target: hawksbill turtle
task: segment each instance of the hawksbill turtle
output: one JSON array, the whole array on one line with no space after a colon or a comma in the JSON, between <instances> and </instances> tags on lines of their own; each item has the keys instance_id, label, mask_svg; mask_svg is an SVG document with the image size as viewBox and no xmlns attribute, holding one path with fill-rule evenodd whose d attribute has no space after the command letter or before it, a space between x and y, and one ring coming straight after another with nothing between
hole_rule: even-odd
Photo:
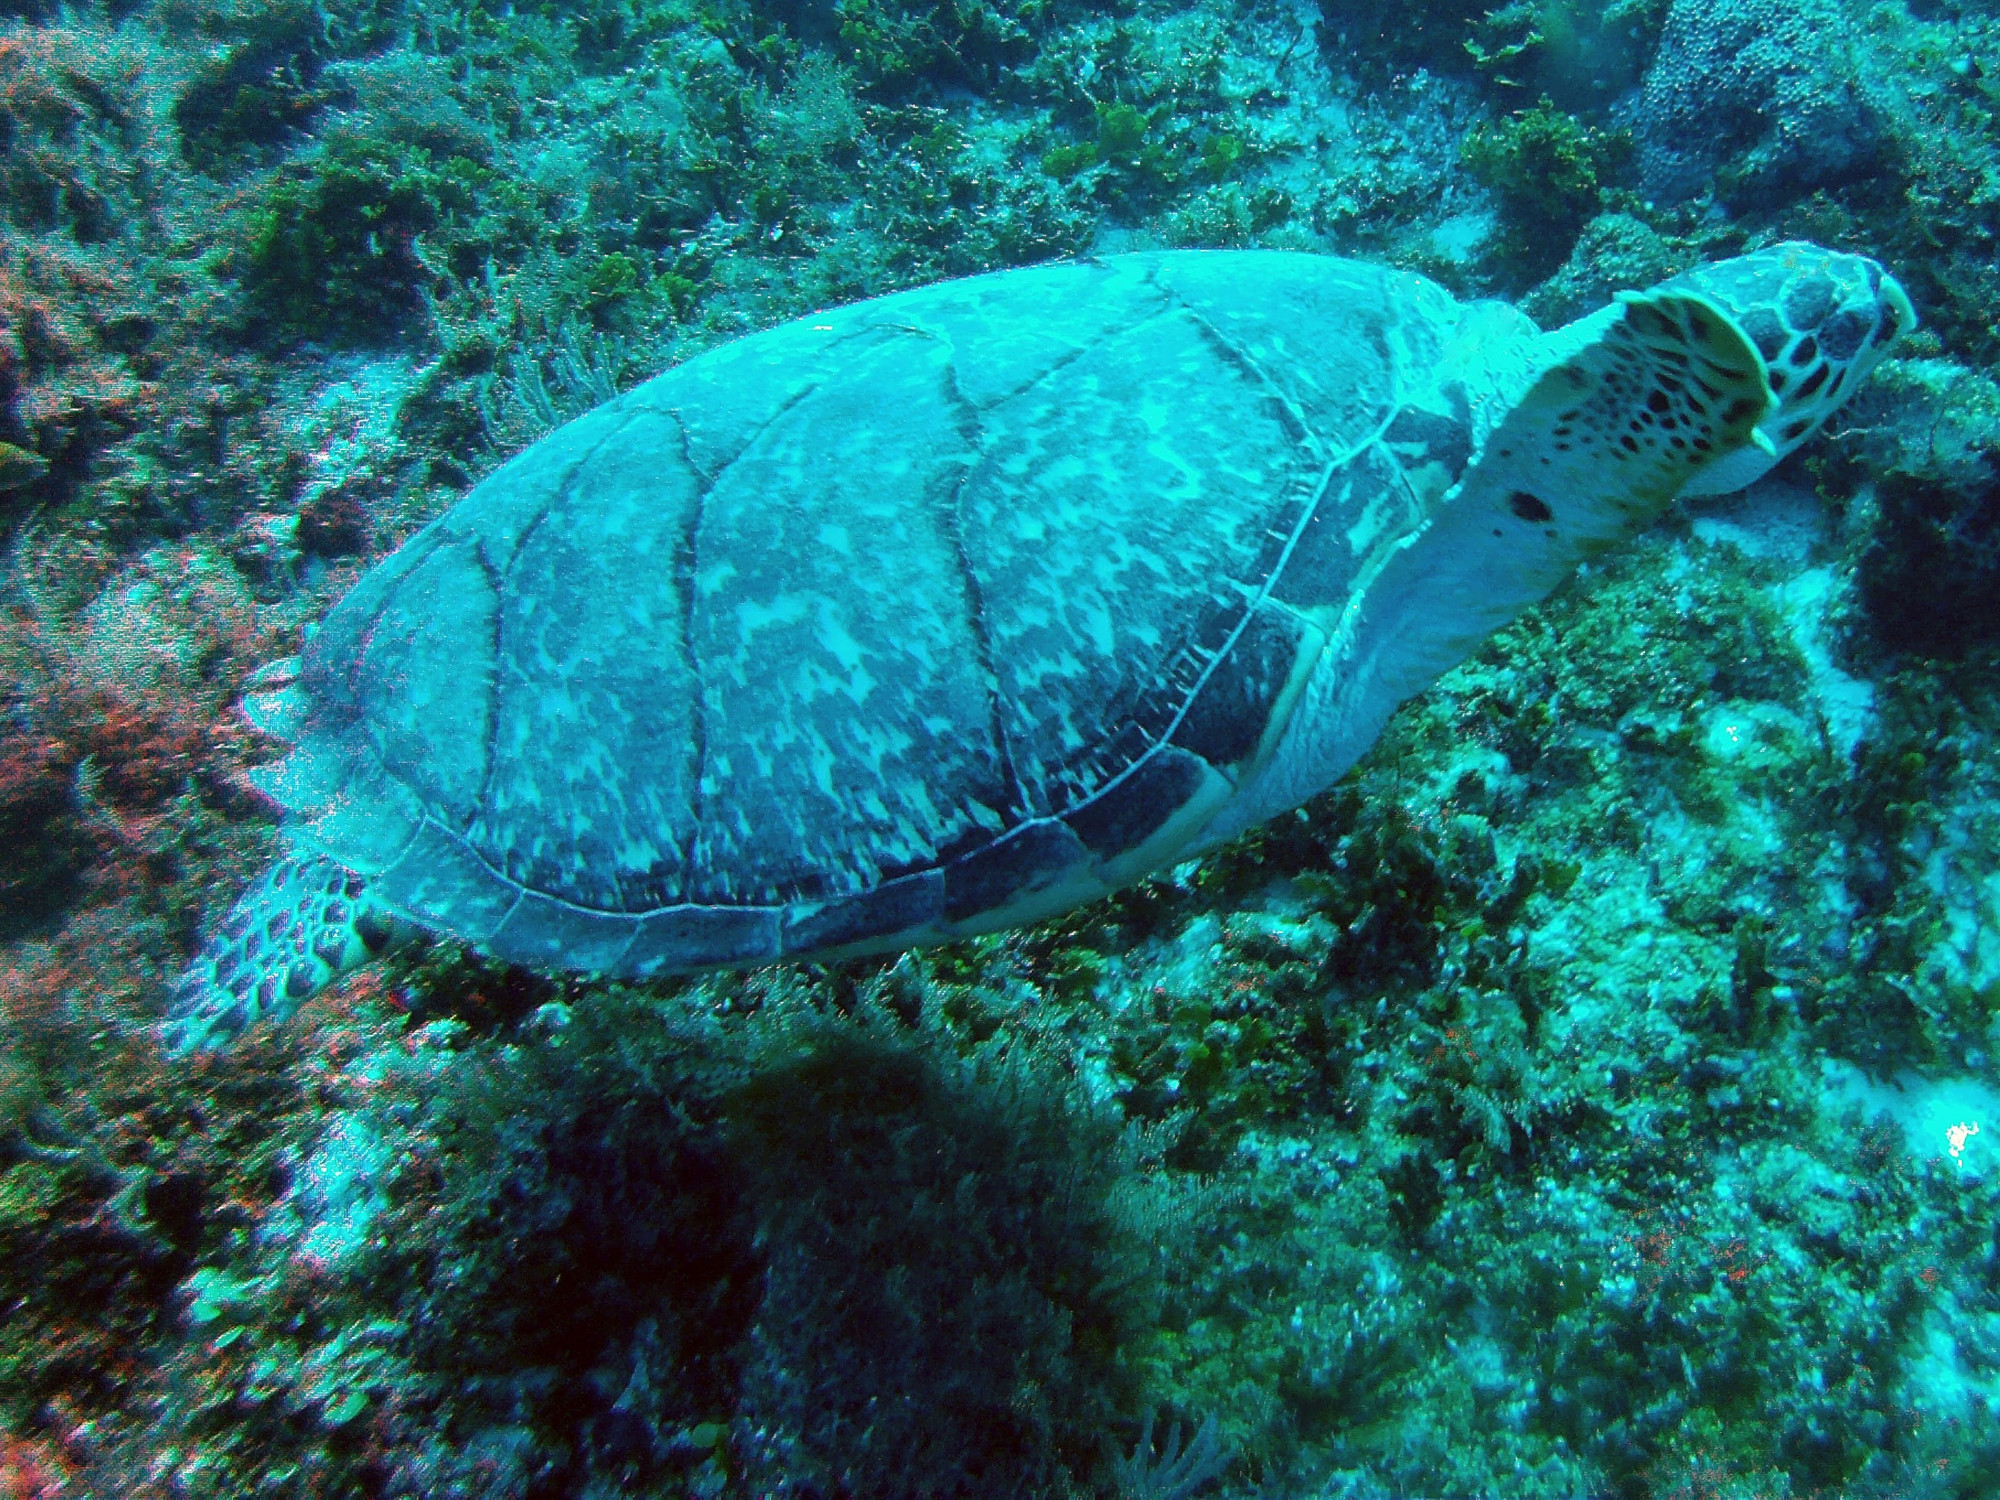
<instances>
[{"instance_id":1,"label":"hawksbill turtle","mask_svg":"<svg viewBox=\"0 0 2000 1500\"><path fill-rule=\"evenodd\" d=\"M1425 277L1344 258L1262 251L1138 253L1008 270L876 298L776 327L697 356L564 426L502 466L360 580L292 658L253 677L245 712L293 748L253 777L286 813L292 852L217 925L178 986L166 1028L174 1048L211 1045L291 1006L413 924L519 964L628 977L888 951L1036 922L1217 845L1327 788L1369 748L1393 710L1592 557L1636 534L1677 496L1739 489L1807 438L1916 318L1904 289L1873 260L1790 242L1688 272L1549 333L1504 302L1460 302Z\"/></svg>"}]
</instances>

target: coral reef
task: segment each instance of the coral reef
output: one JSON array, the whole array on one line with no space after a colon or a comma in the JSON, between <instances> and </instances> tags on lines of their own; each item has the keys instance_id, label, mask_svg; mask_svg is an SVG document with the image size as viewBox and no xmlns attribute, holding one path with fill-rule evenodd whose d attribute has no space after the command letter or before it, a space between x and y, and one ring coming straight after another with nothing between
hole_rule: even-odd
<instances>
[{"instance_id":1,"label":"coral reef","mask_svg":"<svg viewBox=\"0 0 2000 1500\"><path fill-rule=\"evenodd\" d=\"M1839 1L1674 0L1633 114L1645 190L1656 198L1674 200L1711 190L1726 200L1773 193L1793 195L1863 177L1877 168L1887 140L1881 110L1858 65Z\"/></svg>"},{"instance_id":2,"label":"coral reef","mask_svg":"<svg viewBox=\"0 0 2000 1500\"><path fill-rule=\"evenodd\" d=\"M0 529L0 1495L80 1497L990 1495L1990 1496L2000 1458L2000 817L2000 324L2000 27L1989 7L1746 0L1380 4L838 0L123 0L0 5ZM528 440L667 363L779 318L905 285L1097 248L1252 244L1372 256L1563 322L1684 266L1791 234L1881 255L1911 287L1927 324L1826 433L1748 495L1699 502L1514 627L1404 712L1352 777L1291 819L1054 924L922 954L623 989L509 971L445 943L402 951L225 1054L169 1065L152 1029L199 925L272 852L275 831L240 773L273 753L231 705L357 575Z\"/></svg>"}]
</instances>

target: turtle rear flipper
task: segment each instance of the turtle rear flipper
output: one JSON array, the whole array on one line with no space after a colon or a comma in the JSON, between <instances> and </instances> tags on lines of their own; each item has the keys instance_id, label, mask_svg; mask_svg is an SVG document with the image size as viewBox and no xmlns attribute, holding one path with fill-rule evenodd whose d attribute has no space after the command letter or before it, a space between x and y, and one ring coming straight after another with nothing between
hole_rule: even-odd
<instances>
[{"instance_id":1,"label":"turtle rear flipper","mask_svg":"<svg viewBox=\"0 0 2000 1500\"><path fill-rule=\"evenodd\" d=\"M254 882L206 938L197 954L176 983L162 1037L172 1055L223 1046L260 1019L284 1020L304 1001L342 973L380 954L399 935L400 925L373 903L361 878L325 859L307 856L283 859Z\"/></svg>"}]
</instances>

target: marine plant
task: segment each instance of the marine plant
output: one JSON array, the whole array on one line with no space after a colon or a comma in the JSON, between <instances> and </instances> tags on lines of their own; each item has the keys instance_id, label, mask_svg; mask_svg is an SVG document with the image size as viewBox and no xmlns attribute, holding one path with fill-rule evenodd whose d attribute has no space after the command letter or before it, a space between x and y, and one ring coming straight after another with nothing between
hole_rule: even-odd
<instances>
[{"instance_id":1,"label":"marine plant","mask_svg":"<svg viewBox=\"0 0 2000 1500\"><path fill-rule=\"evenodd\" d=\"M1538 104L1493 124L1476 127L1464 140L1463 162L1473 177L1496 190L1509 233L1508 252L1522 261L1532 275L1547 271L1566 255L1583 225L1597 213L1633 150L1628 132L1591 126L1555 107L1545 95Z\"/></svg>"},{"instance_id":2,"label":"marine plant","mask_svg":"<svg viewBox=\"0 0 2000 1500\"><path fill-rule=\"evenodd\" d=\"M827 1347L841 1292L904 1308L890 1272L799 1240L836 1180L875 1206L925 1205L927 1287L991 1271L984 1307L1018 1330L1069 1306L1143 1326L1042 1356L1019 1409L1060 1443L1027 1457L1107 1495L1144 1448L1142 1418L1213 1430L1235 1461L1213 1493L1985 1494L1999 1465L1986 1341L2000 1279L1992 1173L1905 1129L1843 1100L1863 1067L1923 1090L1994 1077L1995 656L1977 608L1988 573L1994 282L1994 28L1973 8L1841 12L1882 131L1865 175L1725 194L1718 208L1620 193L1595 90L1562 60L1597 20L1577 6L1324 7L1318 31L1243 8L696 4L24 3L0 24L0 515L11 551L0 656L0 916L0 1489L65 1495L744 1493L752 1422L719 1396L748 1369L808 1466L875 1449L865 1430L808 1431L782 1349ZM147 1035L196 922L268 848L267 823L234 774L260 751L226 707L245 671L291 646L351 576L571 405L744 329L897 286L1084 249L1103 231L1175 243L1289 243L1435 269L1468 295L1562 267L1529 304L1549 324L1761 236L1833 240L1880 255L1914 288L1934 339L1876 375L1883 394L1743 510L1705 506L1500 640L1410 712L1353 781L1288 824L1060 923L913 958L638 994L553 986L440 945L331 993L228 1057L168 1065ZM959 1246L925 1144L1043 1170L1120 1115L1144 1131L1133 1158L1086 1163L1067 1209L976 1186ZM797 1344L757 1341L763 1224L827 1280L800 1286ZM134 589L176 665L136 684L91 627ZM1134 1219L1170 1256L1130 1282L1078 1285ZM1460 165L1467 122L1549 96L1538 139L1489 116L1490 175ZM1029 1036L1037 1115L980 1068ZM407 246L348 234L338 204L419 230ZM318 246L366 311L352 323L307 273ZM990 1231L1027 1215L1042 1251L1012 1260ZM786 1178L796 1136L833 1163L825 1182ZM764 1197L728 1163L730 1098ZM900 1091L855 1099L830 1058ZM894 1428L954 1462L919 1409ZM837 1103L845 1131L783 1101ZM851 1366L897 1385L881 1350ZM984 1365L953 1389L1001 1389Z\"/></svg>"}]
</instances>

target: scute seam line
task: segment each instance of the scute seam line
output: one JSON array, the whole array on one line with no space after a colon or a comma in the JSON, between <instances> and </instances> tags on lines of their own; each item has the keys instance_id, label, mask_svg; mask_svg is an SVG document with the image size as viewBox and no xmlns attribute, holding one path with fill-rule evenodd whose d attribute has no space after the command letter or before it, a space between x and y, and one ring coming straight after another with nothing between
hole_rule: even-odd
<instances>
[{"instance_id":1,"label":"scute seam line","mask_svg":"<svg viewBox=\"0 0 2000 1500\"><path fill-rule=\"evenodd\" d=\"M1170 290L1159 285L1157 265L1147 268L1140 281L1141 285L1162 295L1164 305L1155 311L1141 314L1131 321L1103 329L1095 336L1060 355L1051 363L1017 386L1000 393L984 404L974 403L976 409L985 412L1013 401L1111 340L1123 337L1172 312L1175 304ZM1070 263L1106 269L1105 260L1094 256L1083 256Z\"/></svg>"},{"instance_id":2,"label":"scute seam line","mask_svg":"<svg viewBox=\"0 0 2000 1500\"><path fill-rule=\"evenodd\" d=\"M493 632L494 672L486 761L480 789L462 837L470 849L470 831L487 812L497 772L502 711L506 634L506 592L514 571L531 538L558 511L572 500L578 479L599 453L643 416L652 414L644 407L627 409L621 421L576 459L558 485L555 495L522 530L504 561L496 570L483 536L477 539L473 551L490 574L498 572L492 583L496 604ZM516 882L524 890L529 888L522 882Z\"/></svg>"},{"instance_id":3,"label":"scute seam line","mask_svg":"<svg viewBox=\"0 0 2000 1500\"><path fill-rule=\"evenodd\" d=\"M1160 287L1178 310L1184 311L1193 323L1233 363L1251 374L1300 426L1302 439L1311 441L1329 456L1335 468L1345 466L1382 440L1388 428L1410 403L1398 398L1401 371L1396 351L1384 337L1381 348L1390 366L1389 389L1384 395L1386 413L1375 429L1343 451L1331 449L1256 360L1212 324L1169 283Z\"/></svg>"},{"instance_id":4,"label":"scute seam line","mask_svg":"<svg viewBox=\"0 0 2000 1500\"><path fill-rule=\"evenodd\" d=\"M427 813L419 822L418 828L429 825L460 844L475 863L493 877L518 892L517 900L531 894L567 911L589 918L633 921L636 925L664 913L690 911L738 913L747 911L782 914L790 903L749 905L704 903L683 901L637 911L616 911L595 907L527 885L508 875L461 835ZM410 845L406 844L397 859L408 853ZM508 916L512 916L514 908L510 906Z\"/></svg>"},{"instance_id":5,"label":"scute seam line","mask_svg":"<svg viewBox=\"0 0 2000 1500\"><path fill-rule=\"evenodd\" d=\"M986 683L989 714L988 732L1011 798L1012 807L1001 810L1004 830L1032 816L1029 801L1005 724L1001 684L995 661L983 590L965 545L963 526L963 498L974 467L970 462L961 466L948 495L941 495L934 507L958 567L968 603L977 663ZM956 377L955 358L947 357L942 376L945 397L966 419L957 425L971 457L977 457L983 432L980 409L966 397Z\"/></svg>"},{"instance_id":6,"label":"scute seam line","mask_svg":"<svg viewBox=\"0 0 2000 1500\"><path fill-rule=\"evenodd\" d=\"M1219 665L1229 656L1256 612L1266 602L1335 476L1384 434L1401 407L1392 408L1373 433L1345 455L1330 459L1322 470L1271 567L1249 597L1230 633L1210 657L1153 744L1087 795L1053 815L1060 817L1089 806L1127 779L1168 744ZM1157 285L1171 303L1171 310L1180 310L1214 343L1232 365L1253 377L1298 422L1303 440L1325 452L1325 446L1255 361L1218 331L1170 286L1158 284L1156 267L1148 275L1149 284ZM1211 767L1233 784L1234 778L1226 767Z\"/></svg>"},{"instance_id":7,"label":"scute seam line","mask_svg":"<svg viewBox=\"0 0 2000 1500\"><path fill-rule=\"evenodd\" d=\"M1280 575L1341 465L1329 463L1322 472L1310 498L1301 508L1301 513L1264 585L1256 593L1223 643L1214 652L1155 743L1084 798L1062 811L1064 815L1091 805L1137 771L1170 741L1220 663L1228 657L1258 608L1266 602L1272 584ZM1237 784L1227 767L1214 766L1203 757L1196 756L1233 784Z\"/></svg>"},{"instance_id":8,"label":"scute seam line","mask_svg":"<svg viewBox=\"0 0 2000 1500\"><path fill-rule=\"evenodd\" d=\"M694 784L693 838L683 854L681 888L684 895L690 888L692 875L703 845L707 822L705 785L710 735L707 721L707 684L698 666L699 654L692 646L692 608L690 604L689 629L689 655L701 692L698 705L700 752ZM805 386L771 413L709 478L698 493L696 511L703 516L715 483L795 408L818 393L824 382L818 380ZM673 411L686 445L690 435L677 407ZM718 909L739 910L746 908L731 906Z\"/></svg>"},{"instance_id":9,"label":"scute seam line","mask_svg":"<svg viewBox=\"0 0 2000 1500\"><path fill-rule=\"evenodd\" d=\"M715 478L695 463L689 432L679 407L665 409L678 432L683 463L696 480L695 492L673 556L674 582L680 593L682 650L692 681L690 715L692 776L689 785L690 834L680 851L678 888L685 892L701 827L701 785L707 757L707 733L706 676L693 640L695 579L699 563L698 538Z\"/></svg>"},{"instance_id":10,"label":"scute seam line","mask_svg":"<svg viewBox=\"0 0 2000 1500\"><path fill-rule=\"evenodd\" d=\"M1041 385L1079 360L1094 352L1106 342L1126 336L1171 313L1172 308L1168 306L1141 316L1129 323L1102 330L1099 337L1071 349L1029 378L982 404L974 403L981 412L993 410L1014 400Z\"/></svg>"},{"instance_id":11,"label":"scute seam line","mask_svg":"<svg viewBox=\"0 0 2000 1500\"><path fill-rule=\"evenodd\" d=\"M342 675L349 703L355 707L355 712L347 727L351 728L360 718L355 680L362 661L378 627L382 616L397 597L408 580L407 571L383 595L369 614L366 622L356 634L356 647ZM442 514L402 545L409 546L443 519ZM412 571L437 550L438 542L434 540L427 544L426 554L410 567ZM303 645L299 653L302 673L306 649ZM385 769L377 756L378 767ZM400 548L387 555L393 557Z\"/></svg>"},{"instance_id":12,"label":"scute seam line","mask_svg":"<svg viewBox=\"0 0 2000 1500\"><path fill-rule=\"evenodd\" d=\"M1197 310L1169 288L1176 306L1187 315L1197 331L1221 357L1263 390L1266 400L1277 410L1280 425L1284 427L1294 442L1323 449L1324 445L1293 401L1271 377L1256 359L1229 339Z\"/></svg>"}]
</instances>

